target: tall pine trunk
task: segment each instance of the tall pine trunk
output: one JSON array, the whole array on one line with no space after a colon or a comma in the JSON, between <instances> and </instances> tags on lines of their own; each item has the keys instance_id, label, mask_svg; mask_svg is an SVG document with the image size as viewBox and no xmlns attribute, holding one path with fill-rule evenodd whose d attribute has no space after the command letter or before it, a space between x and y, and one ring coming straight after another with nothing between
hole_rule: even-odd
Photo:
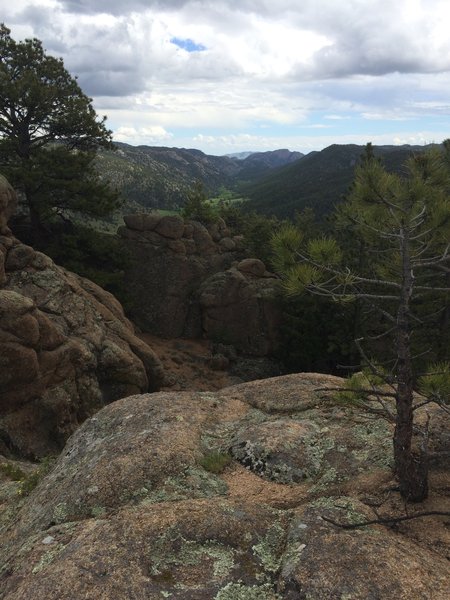
<instances>
[{"instance_id":1,"label":"tall pine trunk","mask_svg":"<svg viewBox=\"0 0 450 600\"><path fill-rule=\"evenodd\" d=\"M397 356L398 362L397 371L396 422L393 442L395 467L402 497L409 501L420 502L428 496L428 463L427 456L420 451L415 454L412 447L413 427L413 372L410 347L410 328L409 305L414 283L408 247L407 230L403 229L400 242L401 246L402 268L402 284L401 295L397 315Z\"/></svg>"}]
</instances>

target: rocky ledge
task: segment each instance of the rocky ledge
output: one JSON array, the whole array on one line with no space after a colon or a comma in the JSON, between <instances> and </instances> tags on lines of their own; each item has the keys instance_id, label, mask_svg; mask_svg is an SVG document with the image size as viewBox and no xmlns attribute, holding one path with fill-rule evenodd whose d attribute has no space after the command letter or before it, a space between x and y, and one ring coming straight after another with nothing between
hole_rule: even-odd
<instances>
[{"instance_id":1,"label":"rocky ledge","mask_svg":"<svg viewBox=\"0 0 450 600\"><path fill-rule=\"evenodd\" d=\"M28 600L31 596L48 600L163 600L367 600L445 600L450 582L446 552L448 537L444 517L434 516L397 523L395 528L376 524L356 530L344 530L326 520L350 524L394 514L404 514L405 508L395 488L391 470L392 426L375 417L341 405L327 388L338 388L342 380L324 375L299 374L242 384L214 392L158 393L132 396L112 403L86 421L70 439L53 468L29 496L18 500L19 484L4 476L0 491L1 514L0 593L1 600ZM420 508L410 506L407 512L443 510L449 475L435 467L432 473L432 495ZM432 415L431 449L440 447L442 435L433 425L443 423Z\"/></svg>"}]
</instances>

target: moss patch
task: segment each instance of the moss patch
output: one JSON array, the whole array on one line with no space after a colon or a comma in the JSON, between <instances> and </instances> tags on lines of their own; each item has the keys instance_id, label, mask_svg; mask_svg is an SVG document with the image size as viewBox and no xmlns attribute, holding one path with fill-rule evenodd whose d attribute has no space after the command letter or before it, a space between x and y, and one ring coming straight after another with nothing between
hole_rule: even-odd
<instances>
[{"instance_id":1,"label":"moss patch","mask_svg":"<svg viewBox=\"0 0 450 600\"><path fill-rule=\"evenodd\" d=\"M200 461L200 465L207 471L216 474L222 473L232 460L229 454L222 452L217 451L213 451L204 455Z\"/></svg>"}]
</instances>

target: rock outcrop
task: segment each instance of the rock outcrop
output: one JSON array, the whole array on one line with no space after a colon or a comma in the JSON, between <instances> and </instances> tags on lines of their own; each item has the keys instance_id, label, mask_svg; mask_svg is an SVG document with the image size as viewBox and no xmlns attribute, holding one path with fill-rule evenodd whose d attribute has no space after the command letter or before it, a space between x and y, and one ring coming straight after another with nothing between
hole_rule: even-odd
<instances>
[{"instance_id":1,"label":"rock outcrop","mask_svg":"<svg viewBox=\"0 0 450 600\"><path fill-rule=\"evenodd\" d=\"M158 389L163 377L161 364L151 349L135 336L132 324L125 318L121 305L114 297L93 283L55 265L51 259L14 238L6 224L15 204L15 194L5 179L0 178L0 452L14 451L26 456L40 456L58 452L68 438L84 419L109 402L127 395Z\"/></svg>"},{"instance_id":2,"label":"rock outcrop","mask_svg":"<svg viewBox=\"0 0 450 600\"><path fill-rule=\"evenodd\" d=\"M200 223L193 221L185 222L180 216L162 216L154 214L138 214L123 217L127 226L119 228L119 234L126 242L126 247L130 250L132 263L127 275L129 287L134 292L131 313L134 320L141 329L152 334L167 338L184 337L199 338L202 332L200 308L197 297L197 291L203 281L213 274L228 268L236 258L242 240L238 237L231 238L223 220L210 231Z\"/></svg>"},{"instance_id":3,"label":"rock outcrop","mask_svg":"<svg viewBox=\"0 0 450 600\"><path fill-rule=\"evenodd\" d=\"M132 265L128 273L129 288L133 290L132 315L134 320L144 331L167 338L186 337L198 338L202 337L234 345L241 353L263 357L273 351L276 345L280 314L275 305L276 280L273 274L268 273L263 263L256 259L243 259L242 236L231 237L225 222L221 219L207 228L195 221L184 221L180 216L162 216L154 214L138 214L124 217L126 225L118 230L132 256Z\"/></svg>"},{"instance_id":4,"label":"rock outcrop","mask_svg":"<svg viewBox=\"0 0 450 600\"><path fill-rule=\"evenodd\" d=\"M378 524L356 530L342 530L325 519L351 524L404 511L404 506L391 480L392 430L388 423L337 403L326 387L338 388L342 380L324 375L300 374L243 384L214 392L157 393L124 398L102 409L72 436L53 468L27 499L7 504L18 484L3 477L0 493L4 508L1 514L0 595L1 600L27 600L31 597L59 600L185 599L198 600L340 600L344 598L396 600L446 600L450 582L445 554L446 531L443 517L435 516L398 523L396 530ZM418 511L442 510L448 478L443 472L432 473L432 495ZM430 447L437 443L431 428Z\"/></svg>"},{"instance_id":5,"label":"rock outcrop","mask_svg":"<svg viewBox=\"0 0 450 600\"><path fill-rule=\"evenodd\" d=\"M275 303L276 289L276 277L267 271L263 262L257 259L245 259L226 271L217 273L205 281L200 288L200 301L203 335L209 339L232 345L240 352L254 356L265 356L273 353L278 343L281 314Z\"/></svg>"}]
</instances>

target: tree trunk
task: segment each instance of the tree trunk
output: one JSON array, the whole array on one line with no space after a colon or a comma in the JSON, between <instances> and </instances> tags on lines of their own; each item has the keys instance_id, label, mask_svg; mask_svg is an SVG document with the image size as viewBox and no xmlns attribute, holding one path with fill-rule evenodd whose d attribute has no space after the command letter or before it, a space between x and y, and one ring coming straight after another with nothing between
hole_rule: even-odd
<instances>
[{"instance_id":1,"label":"tree trunk","mask_svg":"<svg viewBox=\"0 0 450 600\"><path fill-rule=\"evenodd\" d=\"M427 458L421 450L415 455L412 448L413 424L413 376L410 346L409 302L411 297L414 281L410 263L407 234L404 229L401 241L402 275L402 287L400 301L397 314L397 352L398 364L397 368L396 423L393 441L395 468L399 482L401 495L406 501L419 502L425 499L428 494L428 463Z\"/></svg>"},{"instance_id":2,"label":"tree trunk","mask_svg":"<svg viewBox=\"0 0 450 600\"><path fill-rule=\"evenodd\" d=\"M28 201L30 220L30 232L31 242L33 246L37 249L42 249L42 245L45 239L45 230L42 224L39 212L35 207L32 201L30 201L27 197Z\"/></svg>"},{"instance_id":3,"label":"tree trunk","mask_svg":"<svg viewBox=\"0 0 450 600\"><path fill-rule=\"evenodd\" d=\"M393 442L394 446L394 457L396 474L399 480L400 492L403 498L408 501L417 502L423 501L428 495L428 463L427 456L419 450L415 455L412 448L413 422L413 391L410 365L409 367L407 362L398 366L397 408L396 423Z\"/></svg>"}]
</instances>

